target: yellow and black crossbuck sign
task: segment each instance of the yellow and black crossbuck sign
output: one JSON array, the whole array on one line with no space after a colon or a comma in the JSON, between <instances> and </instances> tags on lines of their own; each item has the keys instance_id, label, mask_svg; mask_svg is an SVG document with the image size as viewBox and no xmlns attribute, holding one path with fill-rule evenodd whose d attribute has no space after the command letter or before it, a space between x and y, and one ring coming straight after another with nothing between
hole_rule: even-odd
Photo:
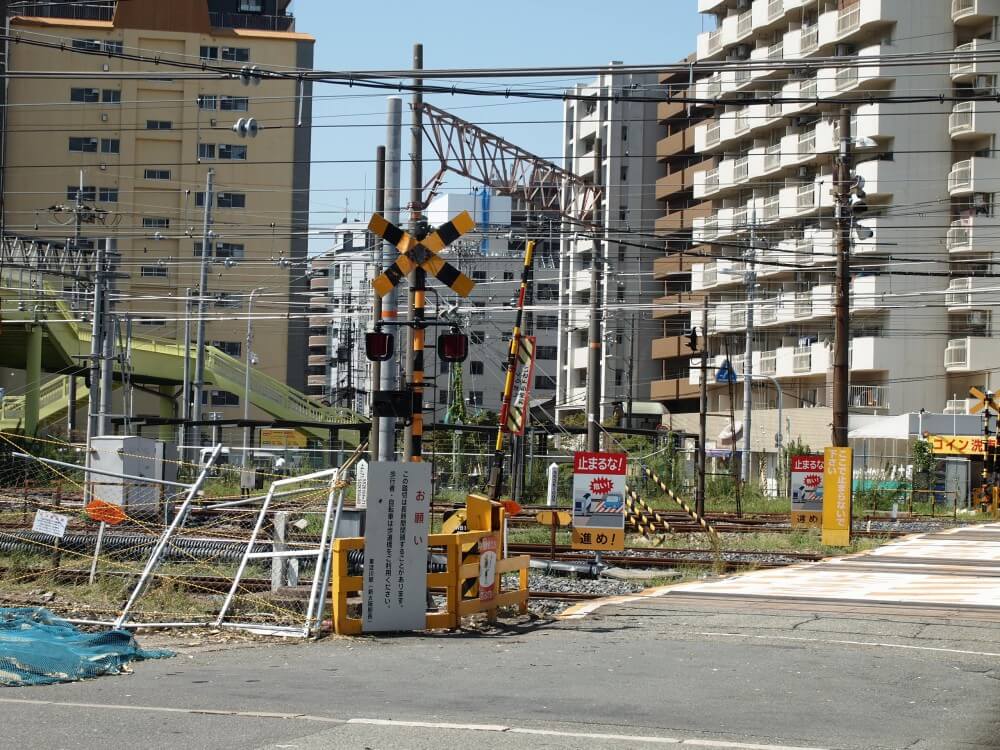
<instances>
[{"instance_id":1,"label":"yellow and black crossbuck sign","mask_svg":"<svg viewBox=\"0 0 1000 750\"><path fill-rule=\"evenodd\" d=\"M377 214L373 215L368 226L370 231L392 244L400 251L400 255L389 268L372 282L375 291L381 298L390 292L402 278L419 266L463 297L467 297L476 285L471 279L436 254L476 226L468 212L463 212L419 241Z\"/></svg>"},{"instance_id":2,"label":"yellow and black crossbuck sign","mask_svg":"<svg viewBox=\"0 0 1000 750\"><path fill-rule=\"evenodd\" d=\"M970 396L979 401L969 409L969 414L975 414L987 409L1000 414L1000 404L998 404L992 393L985 393L978 388L972 387L969 391Z\"/></svg>"}]
</instances>

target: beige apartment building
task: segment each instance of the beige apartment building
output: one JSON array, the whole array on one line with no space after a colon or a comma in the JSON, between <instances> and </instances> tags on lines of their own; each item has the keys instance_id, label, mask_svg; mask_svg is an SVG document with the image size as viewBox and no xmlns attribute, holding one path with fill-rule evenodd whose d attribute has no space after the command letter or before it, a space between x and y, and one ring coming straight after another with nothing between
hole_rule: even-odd
<instances>
[{"instance_id":1,"label":"beige apartment building","mask_svg":"<svg viewBox=\"0 0 1000 750\"><path fill-rule=\"evenodd\" d=\"M292 79L268 79L247 83L236 77L199 75L198 66L286 70L312 68L314 38L296 31L285 0L134 0L86 5L38 3L34 15L11 18L10 71L93 71L94 77L12 78L9 83L5 176L5 230L12 235L60 241L72 239L78 187L83 170L82 202L96 220L83 223L80 242L92 248L110 238L119 255L116 313L131 316L135 334L168 340L182 340L187 309L186 290L198 288L207 173L214 170L206 341L245 361L246 311L250 290L263 287L254 302L254 349L259 370L304 392L305 388L308 198L310 151L311 90ZM209 390L203 410L227 417L243 416L239 395ZM257 138L241 137L231 129L239 118L254 118L262 127ZM144 79L144 71L161 77Z\"/></svg>"}]
</instances>

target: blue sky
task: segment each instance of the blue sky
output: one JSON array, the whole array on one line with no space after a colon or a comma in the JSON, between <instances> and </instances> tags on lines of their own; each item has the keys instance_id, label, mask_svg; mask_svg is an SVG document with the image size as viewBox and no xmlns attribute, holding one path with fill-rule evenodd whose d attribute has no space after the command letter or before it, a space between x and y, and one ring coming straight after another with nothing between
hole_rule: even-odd
<instances>
[{"instance_id":1,"label":"blue sky","mask_svg":"<svg viewBox=\"0 0 1000 750\"><path fill-rule=\"evenodd\" d=\"M402 0L350 3L327 0L294 0L291 8L297 18L297 30L316 36L316 69L409 69L414 42L424 43L424 67L511 67L561 65L601 65L617 59L631 64L673 63L693 50L701 24L694 0L621 0L617 3L593 0L509 0L503 3L406 2ZM358 220L372 211L375 148L384 142L385 94L325 85L315 89L313 159L340 162L312 166L311 225L320 230L347 217ZM427 101L478 124L539 155L559 158L562 108L560 102L525 102L440 96ZM326 241L317 238L310 244L313 253L325 249ZM465 191L469 184L453 180L446 188ZM403 147L405 160L410 136L404 130ZM404 98L404 126L409 116ZM404 166L404 192L409 185ZM564 78L558 86L574 83ZM543 122L516 124L526 120Z\"/></svg>"}]
</instances>

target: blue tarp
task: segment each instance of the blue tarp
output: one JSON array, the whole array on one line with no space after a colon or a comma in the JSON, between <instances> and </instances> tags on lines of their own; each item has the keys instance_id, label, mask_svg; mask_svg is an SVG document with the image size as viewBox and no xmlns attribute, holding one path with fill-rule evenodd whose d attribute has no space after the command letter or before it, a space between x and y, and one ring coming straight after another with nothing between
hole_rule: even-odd
<instances>
[{"instance_id":1,"label":"blue tarp","mask_svg":"<svg viewBox=\"0 0 1000 750\"><path fill-rule=\"evenodd\" d=\"M140 649L133 635L124 630L113 630L96 633L85 633L43 608L0 608L0 686L10 687L68 682L122 672L125 665L132 661L173 656L173 651Z\"/></svg>"}]
</instances>

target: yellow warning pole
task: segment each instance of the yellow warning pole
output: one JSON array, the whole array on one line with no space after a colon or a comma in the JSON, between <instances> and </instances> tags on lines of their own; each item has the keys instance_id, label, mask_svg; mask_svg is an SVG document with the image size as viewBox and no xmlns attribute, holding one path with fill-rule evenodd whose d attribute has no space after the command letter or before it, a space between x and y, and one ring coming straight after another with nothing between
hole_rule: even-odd
<instances>
[{"instance_id":1,"label":"yellow warning pole","mask_svg":"<svg viewBox=\"0 0 1000 750\"><path fill-rule=\"evenodd\" d=\"M535 240L529 240L526 245L515 318L508 357L493 459L489 478L488 493L491 500L498 500L502 490L502 478L504 455L504 435L508 431L507 422L510 410L520 344L522 322L527 289L530 282L535 244Z\"/></svg>"}]
</instances>

